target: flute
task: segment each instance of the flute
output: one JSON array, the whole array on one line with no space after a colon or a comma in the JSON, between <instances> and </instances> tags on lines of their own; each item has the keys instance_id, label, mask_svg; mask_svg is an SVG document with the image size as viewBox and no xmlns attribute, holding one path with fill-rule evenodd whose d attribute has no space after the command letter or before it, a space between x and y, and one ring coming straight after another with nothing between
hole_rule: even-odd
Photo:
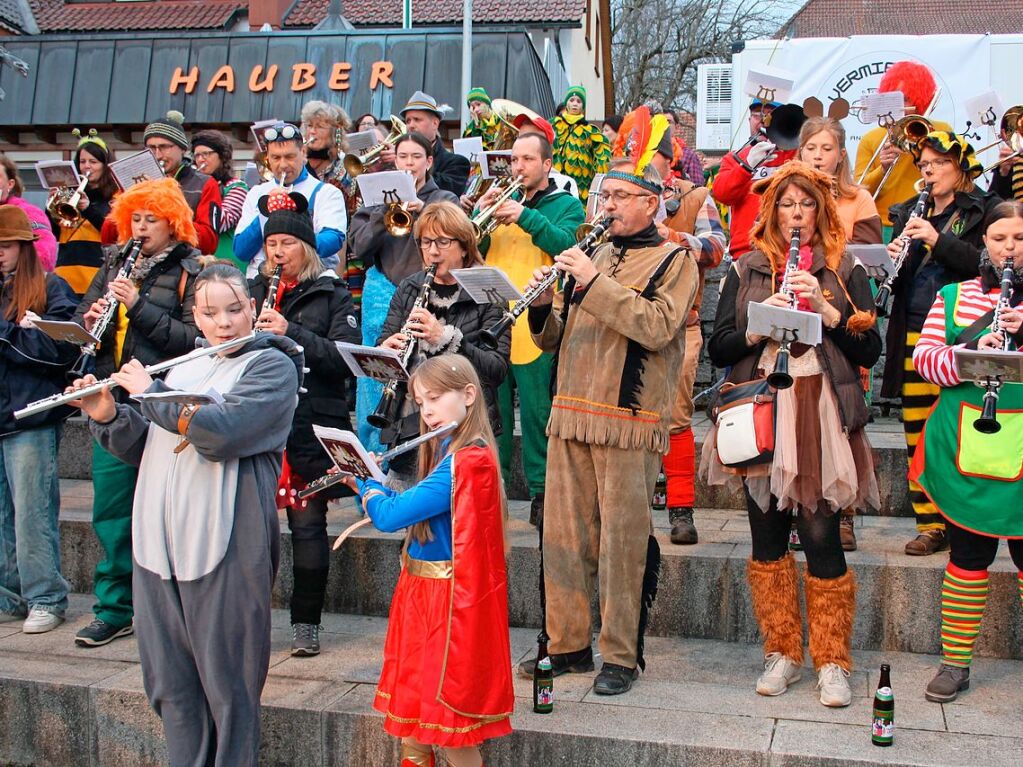
<instances>
[{"instance_id":1,"label":"flute","mask_svg":"<svg viewBox=\"0 0 1023 767\"><path fill-rule=\"evenodd\" d=\"M381 464L398 456L417 448L422 444L434 438L444 436L458 428L458 423L453 421L427 433L406 442L380 455L377 463ZM335 485L352 475L345 472L325 474L309 484L296 495L300 499L304 499Z\"/></svg>"},{"instance_id":2,"label":"flute","mask_svg":"<svg viewBox=\"0 0 1023 767\"><path fill-rule=\"evenodd\" d=\"M14 412L15 419L20 419L99 393L106 387L114 388L120 385L111 378L106 378L72 392L58 394L30 403L26 407ZM152 376L172 368L180 364L236 348L254 339L255 332L243 337L212 346L200 348L181 356L145 367L145 372Z\"/></svg>"}]
</instances>

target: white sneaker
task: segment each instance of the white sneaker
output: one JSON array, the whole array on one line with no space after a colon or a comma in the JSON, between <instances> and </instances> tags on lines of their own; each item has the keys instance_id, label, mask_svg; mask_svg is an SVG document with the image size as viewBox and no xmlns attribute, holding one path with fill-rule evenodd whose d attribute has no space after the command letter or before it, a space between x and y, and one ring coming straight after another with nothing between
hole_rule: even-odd
<instances>
[{"instance_id":1,"label":"white sneaker","mask_svg":"<svg viewBox=\"0 0 1023 767\"><path fill-rule=\"evenodd\" d=\"M823 666L818 673L818 682L817 687L820 691L820 703L829 707L845 707L850 705L852 696L848 681L849 673L837 664L831 663Z\"/></svg>"},{"instance_id":2,"label":"white sneaker","mask_svg":"<svg viewBox=\"0 0 1023 767\"><path fill-rule=\"evenodd\" d=\"M57 614L40 608L32 607L22 627L22 632L28 634L36 634L48 632L56 628L64 622L64 618Z\"/></svg>"},{"instance_id":3,"label":"white sneaker","mask_svg":"<svg viewBox=\"0 0 1023 767\"><path fill-rule=\"evenodd\" d=\"M756 692L761 695L768 696L776 696L785 693L790 685L800 680L802 675L802 668L789 658L780 653L771 653L766 656L764 665L765 671L759 678L756 685Z\"/></svg>"}]
</instances>

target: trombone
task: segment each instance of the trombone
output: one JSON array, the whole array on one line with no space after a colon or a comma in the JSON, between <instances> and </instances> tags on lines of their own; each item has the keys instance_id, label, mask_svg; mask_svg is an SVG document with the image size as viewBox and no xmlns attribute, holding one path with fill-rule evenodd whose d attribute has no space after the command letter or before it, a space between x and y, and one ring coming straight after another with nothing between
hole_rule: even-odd
<instances>
[{"instance_id":1,"label":"trombone","mask_svg":"<svg viewBox=\"0 0 1023 767\"><path fill-rule=\"evenodd\" d=\"M982 175L988 173L1004 163L1023 155L1023 105L1017 105L1007 109L1000 121L1000 136L998 140L976 151L976 155L1000 144L1005 143L1013 150L1011 154L994 162L982 171Z\"/></svg>"},{"instance_id":2,"label":"trombone","mask_svg":"<svg viewBox=\"0 0 1023 767\"><path fill-rule=\"evenodd\" d=\"M908 152L917 146L934 128L933 124L924 116L912 114L899 119L888 128L888 136L886 140L901 151ZM893 171L897 162L893 162L884 173L873 195L875 201L878 197L881 190ZM882 142L876 154L878 155L886 142Z\"/></svg>"},{"instance_id":3,"label":"trombone","mask_svg":"<svg viewBox=\"0 0 1023 767\"><path fill-rule=\"evenodd\" d=\"M49 196L46 205L47 211L59 221L60 225L69 228L74 227L83 218L77 206L88 182L88 177L83 175L79 185L74 191L69 187L57 187Z\"/></svg>"},{"instance_id":4,"label":"trombone","mask_svg":"<svg viewBox=\"0 0 1023 767\"><path fill-rule=\"evenodd\" d=\"M350 177L354 178L365 172L367 166L373 163L380 154L391 144L407 132L407 126L402 120L392 114L390 118L392 128L391 132L385 140L372 148L362 155L346 154L343 159L343 164Z\"/></svg>"},{"instance_id":5,"label":"trombone","mask_svg":"<svg viewBox=\"0 0 1023 767\"><path fill-rule=\"evenodd\" d=\"M507 201L524 188L525 182L521 175L507 183L498 198L488 207L478 212L471 221L477 242L481 241L495 230L499 223L493 217L503 203Z\"/></svg>"}]
</instances>

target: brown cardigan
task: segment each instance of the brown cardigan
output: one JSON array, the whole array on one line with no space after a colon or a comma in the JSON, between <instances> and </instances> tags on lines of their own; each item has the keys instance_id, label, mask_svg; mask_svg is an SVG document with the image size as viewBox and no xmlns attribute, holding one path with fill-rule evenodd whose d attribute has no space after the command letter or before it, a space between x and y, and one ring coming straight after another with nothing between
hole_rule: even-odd
<instances>
[{"instance_id":1,"label":"brown cardigan","mask_svg":"<svg viewBox=\"0 0 1023 767\"><path fill-rule=\"evenodd\" d=\"M690 250L666 243L656 246L619 250L611 244L602 245L592 257L599 273L586 289L575 292L562 338L563 292L556 295L553 305L529 309L529 323L535 343L546 352L560 349L555 392L547 435L591 444L664 453L668 448L671 411L684 354L685 321L696 293L698 273Z\"/></svg>"}]
</instances>

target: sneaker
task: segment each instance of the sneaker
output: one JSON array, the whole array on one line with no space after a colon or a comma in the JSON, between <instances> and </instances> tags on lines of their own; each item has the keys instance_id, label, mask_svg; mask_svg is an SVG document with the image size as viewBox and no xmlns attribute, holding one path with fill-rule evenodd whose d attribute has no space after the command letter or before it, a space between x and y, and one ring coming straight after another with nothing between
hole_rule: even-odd
<instances>
[{"instance_id":1,"label":"sneaker","mask_svg":"<svg viewBox=\"0 0 1023 767\"><path fill-rule=\"evenodd\" d=\"M904 550L905 554L913 556L925 556L949 549L949 543L945 531L940 529L931 529L923 532L919 534L911 541L907 543Z\"/></svg>"},{"instance_id":2,"label":"sneaker","mask_svg":"<svg viewBox=\"0 0 1023 767\"><path fill-rule=\"evenodd\" d=\"M82 647L95 647L105 645L120 637L129 636L135 632L132 623L122 627L114 626L100 619L96 618L86 627L77 632L75 639L75 644Z\"/></svg>"},{"instance_id":3,"label":"sneaker","mask_svg":"<svg viewBox=\"0 0 1023 767\"><path fill-rule=\"evenodd\" d=\"M542 521L544 510L544 493L539 493L531 499L529 522L533 527L538 527Z\"/></svg>"},{"instance_id":4,"label":"sneaker","mask_svg":"<svg viewBox=\"0 0 1023 767\"><path fill-rule=\"evenodd\" d=\"M970 668L958 667L942 664L934 678L930 681L925 690L925 698L931 702L946 703L955 700L959 692L969 689Z\"/></svg>"},{"instance_id":5,"label":"sneaker","mask_svg":"<svg viewBox=\"0 0 1023 767\"><path fill-rule=\"evenodd\" d=\"M668 511L668 517L672 527L670 536L672 544L683 545L690 545L698 543L698 535L694 524L692 507L670 507Z\"/></svg>"},{"instance_id":6,"label":"sneaker","mask_svg":"<svg viewBox=\"0 0 1023 767\"><path fill-rule=\"evenodd\" d=\"M22 632L28 634L36 634L45 633L54 629L61 625L64 621L64 617L56 613L37 607L32 607L22 627Z\"/></svg>"},{"instance_id":7,"label":"sneaker","mask_svg":"<svg viewBox=\"0 0 1023 767\"><path fill-rule=\"evenodd\" d=\"M857 551L857 543L854 528L854 516L842 516L840 520L840 533L841 545L844 551Z\"/></svg>"},{"instance_id":8,"label":"sneaker","mask_svg":"<svg viewBox=\"0 0 1023 767\"><path fill-rule=\"evenodd\" d=\"M583 650L561 654L550 654L553 676L557 677L566 673L584 673L594 670L592 648L588 647ZM532 680L537 659L533 657L521 662L518 667L520 676Z\"/></svg>"},{"instance_id":9,"label":"sneaker","mask_svg":"<svg viewBox=\"0 0 1023 767\"><path fill-rule=\"evenodd\" d=\"M822 705L830 707L847 707L851 702L852 696L848 681L849 673L836 663L825 664L818 672L818 682L817 687L820 691L820 701Z\"/></svg>"},{"instance_id":10,"label":"sneaker","mask_svg":"<svg viewBox=\"0 0 1023 767\"><path fill-rule=\"evenodd\" d=\"M319 634L320 626L312 624L298 623L293 624L293 639L291 651L291 655L296 657L307 656L314 656L320 654L320 649Z\"/></svg>"},{"instance_id":11,"label":"sneaker","mask_svg":"<svg viewBox=\"0 0 1023 767\"><path fill-rule=\"evenodd\" d=\"M764 664L764 673L757 679L756 692L761 695L768 696L777 696L786 692L789 686L800 680L802 676L802 667L786 656L780 653L775 652L767 655Z\"/></svg>"},{"instance_id":12,"label":"sneaker","mask_svg":"<svg viewBox=\"0 0 1023 767\"><path fill-rule=\"evenodd\" d=\"M594 682L593 690L596 695L618 695L629 691L633 683L639 676L638 668L630 668L616 664L604 663Z\"/></svg>"}]
</instances>

